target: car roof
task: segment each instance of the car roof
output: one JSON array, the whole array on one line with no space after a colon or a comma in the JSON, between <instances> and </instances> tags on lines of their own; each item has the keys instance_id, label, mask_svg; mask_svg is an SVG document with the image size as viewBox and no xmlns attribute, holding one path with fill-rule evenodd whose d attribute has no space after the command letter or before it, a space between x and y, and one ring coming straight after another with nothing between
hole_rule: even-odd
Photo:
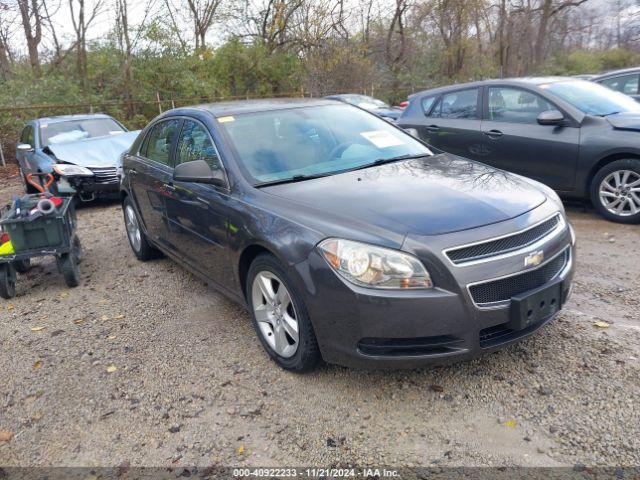
<instances>
[{"instance_id":1,"label":"car roof","mask_svg":"<svg viewBox=\"0 0 640 480\"><path fill-rule=\"evenodd\" d=\"M425 90L409 96L409 99L415 95L430 94L437 94L449 91L497 84L501 85L520 86L536 86L570 80L574 81L578 81L579 79L563 76L547 76L545 77L518 77L499 79L489 79L472 82L455 84L449 85L428 90Z\"/></svg>"},{"instance_id":2,"label":"car roof","mask_svg":"<svg viewBox=\"0 0 640 480\"><path fill-rule=\"evenodd\" d=\"M253 113L277 110L318 106L336 104L341 104L341 102L327 99L293 98L281 98L279 99L266 99L240 100L219 102L178 108L167 113L173 112L178 114L186 110L193 109L205 110L211 113L215 117L228 116L247 113Z\"/></svg>"},{"instance_id":3,"label":"car roof","mask_svg":"<svg viewBox=\"0 0 640 480\"><path fill-rule=\"evenodd\" d=\"M58 123L67 121L80 120L90 119L105 118L112 118L111 116L104 114L97 113L99 114L78 114L66 115L47 117L42 117L35 120L35 122L52 124L53 123Z\"/></svg>"},{"instance_id":4,"label":"car roof","mask_svg":"<svg viewBox=\"0 0 640 480\"><path fill-rule=\"evenodd\" d=\"M628 68L622 69L609 71L599 75L595 76L592 80L597 80L609 77L614 76L633 73L640 72L640 67L630 67L632 68Z\"/></svg>"}]
</instances>

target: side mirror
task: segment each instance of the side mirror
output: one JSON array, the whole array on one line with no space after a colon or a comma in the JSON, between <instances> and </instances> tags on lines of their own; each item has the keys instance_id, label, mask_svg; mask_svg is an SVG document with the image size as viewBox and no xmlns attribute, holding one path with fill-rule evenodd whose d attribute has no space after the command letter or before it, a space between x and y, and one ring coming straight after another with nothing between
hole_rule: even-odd
<instances>
[{"instance_id":1,"label":"side mirror","mask_svg":"<svg viewBox=\"0 0 640 480\"><path fill-rule=\"evenodd\" d=\"M34 149L30 144L22 143L17 145L16 149L21 152L30 152L34 150Z\"/></svg>"},{"instance_id":2,"label":"side mirror","mask_svg":"<svg viewBox=\"0 0 640 480\"><path fill-rule=\"evenodd\" d=\"M560 111L556 110L549 110L541 112L538 116L537 119L538 124L543 125L560 125L564 120L564 116Z\"/></svg>"},{"instance_id":3,"label":"side mirror","mask_svg":"<svg viewBox=\"0 0 640 480\"><path fill-rule=\"evenodd\" d=\"M179 181L199 183L205 183L223 187L227 185L224 175L220 170L213 171L205 160L196 160L177 165L174 170L173 177L174 181Z\"/></svg>"}]
</instances>

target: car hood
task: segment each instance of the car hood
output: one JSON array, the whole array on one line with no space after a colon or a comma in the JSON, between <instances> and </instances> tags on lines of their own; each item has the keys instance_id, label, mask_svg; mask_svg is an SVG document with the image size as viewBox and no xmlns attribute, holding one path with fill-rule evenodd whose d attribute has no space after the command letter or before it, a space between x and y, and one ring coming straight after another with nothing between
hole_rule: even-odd
<instances>
[{"instance_id":1,"label":"car hood","mask_svg":"<svg viewBox=\"0 0 640 480\"><path fill-rule=\"evenodd\" d=\"M397 234L434 235L469 229L503 221L516 217L542 204L547 196L538 188L512 174L448 154L440 154L422 159L404 161L300 182L264 187L263 191L282 198L291 204L312 209L303 215L328 215L346 225L370 226Z\"/></svg>"},{"instance_id":2,"label":"car hood","mask_svg":"<svg viewBox=\"0 0 640 480\"><path fill-rule=\"evenodd\" d=\"M43 149L47 153L52 153L58 161L64 162L86 167L105 167L118 166L122 152L130 148L140 131L132 131L109 136L105 136L70 142L49 145Z\"/></svg>"},{"instance_id":3,"label":"car hood","mask_svg":"<svg viewBox=\"0 0 640 480\"><path fill-rule=\"evenodd\" d=\"M615 129L640 131L640 113L620 113L618 114L610 115L605 117L606 119Z\"/></svg>"}]
</instances>

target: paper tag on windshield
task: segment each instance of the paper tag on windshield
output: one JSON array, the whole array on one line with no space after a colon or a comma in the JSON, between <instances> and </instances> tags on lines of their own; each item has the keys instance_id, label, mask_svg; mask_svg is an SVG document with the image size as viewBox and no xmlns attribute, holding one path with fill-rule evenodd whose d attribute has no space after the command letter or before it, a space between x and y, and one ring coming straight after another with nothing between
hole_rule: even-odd
<instances>
[{"instance_id":1,"label":"paper tag on windshield","mask_svg":"<svg viewBox=\"0 0 640 480\"><path fill-rule=\"evenodd\" d=\"M385 148L395 146L403 145L404 142L390 133L386 131L378 130L380 131L376 131L362 132L361 135L373 144L378 148Z\"/></svg>"}]
</instances>

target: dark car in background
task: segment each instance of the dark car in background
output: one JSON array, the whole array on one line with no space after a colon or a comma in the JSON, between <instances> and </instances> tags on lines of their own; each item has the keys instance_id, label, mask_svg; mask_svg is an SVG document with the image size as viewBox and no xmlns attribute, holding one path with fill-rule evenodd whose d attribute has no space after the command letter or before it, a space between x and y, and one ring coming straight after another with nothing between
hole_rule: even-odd
<instances>
[{"instance_id":1,"label":"dark car in background","mask_svg":"<svg viewBox=\"0 0 640 480\"><path fill-rule=\"evenodd\" d=\"M608 72L597 76L592 76L589 80L600 84L615 91L623 93L632 97L635 101L640 101L640 67L636 67Z\"/></svg>"},{"instance_id":2,"label":"dark car in background","mask_svg":"<svg viewBox=\"0 0 640 480\"><path fill-rule=\"evenodd\" d=\"M557 191L562 196L590 200L602 215L611 220L624 223L640 223L640 105L627 96L592 82L565 77L492 80L450 86L422 92L413 95L398 124L423 141L441 150L472 159L540 181Z\"/></svg>"},{"instance_id":3,"label":"dark car in background","mask_svg":"<svg viewBox=\"0 0 640 480\"><path fill-rule=\"evenodd\" d=\"M324 97L327 99L335 100L357 106L371 112L380 117L393 122L397 121L402 113L403 108L391 106L383 101L366 95L358 94L336 94Z\"/></svg>"},{"instance_id":4,"label":"dark car in background","mask_svg":"<svg viewBox=\"0 0 640 480\"><path fill-rule=\"evenodd\" d=\"M569 296L574 264L574 237L557 194L539 183L448 154L433 154L428 147L397 127L364 110L330 100L281 100L231 102L174 109L157 117L144 129L124 158L123 203L125 226L132 249L140 261L152 258L161 251L232 298L249 307L257 334L267 353L283 368L301 371L312 368L322 357L328 362L356 366L409 367L467 359L530 335L552 319Z\"/></svg>"},{"instance_id":5,"label":"dark car in background","mask_svg":"<svg viewBox=\"0 0 640 480\"><path fill-rule=\"evenodd\" d=\"M22 131L16 150L16 156L25 189L28 193L34 193L33 187L25 181L26 175L32 173L55 173L60 177L55 187L61 192L77 192L77 198L81 201L89 201L101 197L109 197L118 198L120 186L121 166L121 154L131 146L140 131L130 132L120 123L112 117L102 114L89 114L85 115L70 115L40 118L28 122Z\"/></svg>"}]
</instances>

